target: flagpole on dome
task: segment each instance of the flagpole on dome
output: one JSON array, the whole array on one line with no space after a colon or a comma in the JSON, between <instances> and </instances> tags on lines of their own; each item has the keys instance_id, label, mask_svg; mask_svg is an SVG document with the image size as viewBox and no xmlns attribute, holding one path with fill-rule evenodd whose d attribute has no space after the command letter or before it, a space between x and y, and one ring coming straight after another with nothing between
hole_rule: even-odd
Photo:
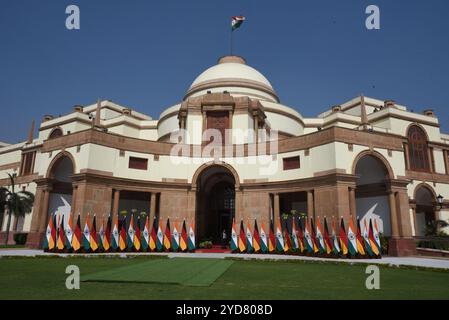
<instances>
[{"instance_id":1,"label":"flagpole on dome","mask_svg":"<svg viewBox=\"0 0 449 320\"><path fill-rule=\"evenodd\" d=\"M233 32L237 29L242 25L243 21L245 21L245 17L243 16L233 16L231 20L231 26L230 45L230 55L233 55Z\"/></svg>"}]
</instances>

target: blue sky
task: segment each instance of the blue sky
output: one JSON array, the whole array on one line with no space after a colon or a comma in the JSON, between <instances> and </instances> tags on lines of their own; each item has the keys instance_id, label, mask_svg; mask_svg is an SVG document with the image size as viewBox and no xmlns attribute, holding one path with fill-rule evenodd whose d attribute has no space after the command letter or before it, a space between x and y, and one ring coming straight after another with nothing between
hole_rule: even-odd
<instances>
[{"instance_id":1,"label":"blue sky","mask_svg":"<svg viewBox=\"0 0 449 320\"><path fill-rule=\"evenodd\" d=\"M333 105L341 103L361 93L381 99L393 99L415 111L433 108L440 119L443 131L448 132L449 70L449 0L415 1L350 0L345 1L183 0L124 1L120 0L44 0L40 1L0 0L0 140L13 143L26 139L28 129L33 118L39 122L44 114L59 115L69 113L76 104L86 105L95 102L97 98L109 99L157 118L164 109L180 101L195 77L229 51L230 16L244 14L247 18L244 24L235 34L235 53L244 56L250 65L259 70L270 80L284 104L294 107L305 116L315 116ZM65 7L70 4L77 4L81 11L81 31L70 31L65 28ZM381 30L371 32L365 28L365 7L370 4L378 5L381 12Z\"/></svg>"}]
</instances>

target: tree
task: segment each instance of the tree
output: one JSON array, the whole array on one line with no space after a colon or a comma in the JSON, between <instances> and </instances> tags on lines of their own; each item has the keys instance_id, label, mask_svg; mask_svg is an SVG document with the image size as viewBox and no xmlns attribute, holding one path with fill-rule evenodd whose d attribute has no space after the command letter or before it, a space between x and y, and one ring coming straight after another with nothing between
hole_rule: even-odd
<instances>
[{"instance_id":1,"label":"tree","mask_svg":"<svg viewBox=\"0 0 449 320\"><path fill-rule=\"evenodd\" d=\"M5 212L8 217L6 232L6 237L5 244L9 243L8 242L9 234L11 222L11 217L13 214L16 218L23 217L32 211L34 200L34 196L31 192L23 191L15 192L15 184L14 177L10 174L8 174L11 182L10 188L0 187L0 207L4 208Z\"/></svg>"}]
</instances>

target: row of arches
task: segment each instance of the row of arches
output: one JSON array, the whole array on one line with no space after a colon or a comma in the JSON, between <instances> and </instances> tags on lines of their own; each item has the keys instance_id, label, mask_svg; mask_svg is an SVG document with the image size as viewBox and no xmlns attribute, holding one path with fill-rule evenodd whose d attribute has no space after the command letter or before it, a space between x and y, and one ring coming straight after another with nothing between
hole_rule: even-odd
<instances>
[{"instance_id":1,"label":"row of arches","mask_svg":"<svg viewBox=\"0 0 449 320\"><path fill-rule=\"evenodd\" d=\"M231 224L236 212L236 192L240 187L240 178L233 167L224 163L204 164L198 168L192 179L192 186L196 191L196 216L198 236L204 238L209 238L216 241L219 239L222 230L230 230ZM358 177L356 183L355 194L357 213L361 214L361 220L374 217L382 221L380 227L385 235L391 235L390 213L391 209L388 199L388 181L394 178L393 170L386 159L379 153L372 151L366 151L359 154L354 161L353 172ZM52 180L53 184L48 208L49 212L59 212L65 215L69 215L71 210L73 189L72 184L72 176L76 171L74 158L70 153L64 152L57 155L49 166L47 177ZM435 219L435 211L436 197L432 187L426 184L422 184L417 187L414 193L414 201L416 205L416 213L414 218L415 230L415 235L423 236L425 225Z\"/></svg>"}]
</instances>

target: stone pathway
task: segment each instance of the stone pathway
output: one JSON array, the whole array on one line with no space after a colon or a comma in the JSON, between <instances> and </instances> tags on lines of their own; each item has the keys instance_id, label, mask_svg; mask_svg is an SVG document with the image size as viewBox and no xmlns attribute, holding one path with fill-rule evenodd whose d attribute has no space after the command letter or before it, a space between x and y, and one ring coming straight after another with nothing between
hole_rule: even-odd
<instances>
[{"instance_id":1,"label":"stone pathway","mask_svg":"<svg viewBox=\"0 0 449 320\"><path fill-rule=\"evenodd\" d=\"M321 261L354 263L374 264L396 266L405 266L431 268L444 269L449 270L449 259L428 258L420 257L385 257L381 259L335 259L311 257L299 256L277 255L237 254L209 253L114 253L92 254L79 255L67 254L46 253L40 250L22 249L0 249L0 258L5 257L27 257L50 256L58 255L62 257L77 256L119 256L124 258L128 256L157 255L167 256L170 258L178 257L201 258L210 258L223 259L228 257L237 258L241 258L247 260L253 259L260 260L292 260L315 261Z\"/></svg>"}]
</instances>

